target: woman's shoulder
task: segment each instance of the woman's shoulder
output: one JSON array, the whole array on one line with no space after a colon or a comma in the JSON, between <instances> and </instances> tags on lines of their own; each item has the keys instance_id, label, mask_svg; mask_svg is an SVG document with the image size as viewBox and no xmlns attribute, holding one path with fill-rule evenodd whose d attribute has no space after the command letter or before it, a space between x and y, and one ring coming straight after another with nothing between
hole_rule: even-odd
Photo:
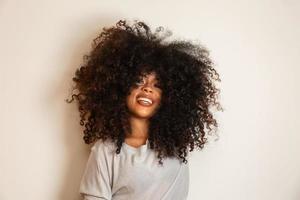
<instances>
[{"instance_id":1,"label":"woman's shoulder","mask_svg":"<svg viewBox=\"0 0 300 200\"><path fill-rule=\"evenodd\" d=\"M115 145L113 141L110 139L109 138L105 140L101 138L97 139L96 143L95 141L92 147L92 149L103 152L108 152L108 150L113 150Z\"/></svg>"}]
</instances>

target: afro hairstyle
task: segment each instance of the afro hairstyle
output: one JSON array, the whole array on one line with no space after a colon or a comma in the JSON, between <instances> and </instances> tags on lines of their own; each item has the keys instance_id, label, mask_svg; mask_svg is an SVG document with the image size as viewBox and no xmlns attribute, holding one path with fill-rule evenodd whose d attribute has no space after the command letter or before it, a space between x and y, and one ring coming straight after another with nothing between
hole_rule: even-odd
<instances>
[{"instance_id":1,"label":"afro hairstyle","mask_svg":"<svg viewBox=\"0 0 300 200\"><path fill-rule=\"evenodd\" d=\"M130 89L138 83L143 76L155 71L159 85L162 90L161 106L150 120L148 138L150 146L156 153L161 165L164 157L175 157L187 164L187 157L189 152L193 151L195 147L202 149L207 141L207 136L212 130L212 126L218 127L218 123L210 110L211 105L223 110L217 99L219 91L215 85L215 81L220 81L219 75L214 68L214 64L209 57L209 52L204 46L185 40L166 41L168 37L172 35L172 31L160 26L153 32L145 22L136 20L131 25L125 20L119 20L114 26L102 28L101 32L92 42L92 50L87 54L83 56L83 63L76 71L73 80L75 84L72 89L71 100L66 100L69 104L76 98L80 116L80 125L86 127L83 131L83 139L86 144L93 143L99 139L104 141L110 139L117 146L116 151L118 155L125 139L125 133L130 132L129 113L126 104L126 96L130 94ZM77 94L72 92L77 90Z\"/></svg>"}]
</instances>

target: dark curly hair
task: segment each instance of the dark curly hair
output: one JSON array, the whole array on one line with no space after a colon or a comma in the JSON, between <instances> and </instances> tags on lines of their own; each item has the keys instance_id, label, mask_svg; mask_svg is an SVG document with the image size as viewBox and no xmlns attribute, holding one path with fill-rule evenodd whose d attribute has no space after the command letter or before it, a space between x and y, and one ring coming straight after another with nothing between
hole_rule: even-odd
<instances>
[{"instance_id":1,"label":"dark curly hair","mask_svg":"<svg viewBox=\"0 0 300 200\"><path fill-rule=\"evenodd\" d=\"M72 80L76 83L72 90L72 100L66 100L69 104L76 98L80 114L80 125L85 126L83 139L87 145L99 139L111 139L117 147L116 153L119 154L125 138L126 130L130 130L129 115L125 99L130 93L130 88L140 81L143 76L152 72L156 72L158 82L163 92L160 107L152 118L149 127L149 140L150 148L155 150L159 159L159 164L163 164L162 157L177 157L187 164L187 155L195 146L202 149L207 140L207 134L212 130L211 126L219 126L208 107L215 106L219 109L223 109L217 101L217 95L219 91L215 86L214 80L220 81L219 75L213 67L213 63L209 57L209 51L200 44L194 44L190 41L178 40L167 42L166 38L172 35L171 31L159 26L153 33L145 22L135 20L131 26L124 20L119 20L115 26L103 28L102 32L93 40L92 49L89 54L83 56L84 62L80 68L76 70L75 75ZM79 90L77 94L73 94L73 90Z\"/></svg>"}]
</instances>

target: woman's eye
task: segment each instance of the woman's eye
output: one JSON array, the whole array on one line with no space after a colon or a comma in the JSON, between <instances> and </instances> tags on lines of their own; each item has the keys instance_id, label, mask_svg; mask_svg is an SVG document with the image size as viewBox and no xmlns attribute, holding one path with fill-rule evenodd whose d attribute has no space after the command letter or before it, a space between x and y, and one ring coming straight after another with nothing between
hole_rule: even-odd
<instances>
[{"instance_id":1,"label":"woman's eye","mask_svg":"<svg viewBox=\"0 0 300 200\"><path fill-rule=\"evenodd\" d=\"M138 85L139 85L143 84L143 80L139 80L135 83Z\"/></svg>"}]
</instances>

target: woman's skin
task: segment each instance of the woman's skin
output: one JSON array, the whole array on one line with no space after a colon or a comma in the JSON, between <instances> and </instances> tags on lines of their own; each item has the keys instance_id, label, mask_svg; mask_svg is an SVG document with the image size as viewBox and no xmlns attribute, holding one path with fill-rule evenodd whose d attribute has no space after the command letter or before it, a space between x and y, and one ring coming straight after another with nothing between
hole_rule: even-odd
<instances>
[{"instance_id":1,"label":"woman's skin","mask_svg":"<svg viewBox=\"0 0 300 200\"><path fill-rule=\"evenodd\" d=\"M134 147L138 147L146 143L147 137L148 139L149 118L153 116L160 105L161 99L162 91L157 85L156 74L153 72L145 77L143 77L143 81L137 83L137 87L132 88L130 94L128 95L126 100L127 106L130 112L130 116L129 120L132 131L132 134L126 133L125 140L126 144ZM152 106L144 106L138 103L137 99L138 95L144 95L148 97L153 100Z\"/></svg>"}]
</instances>

